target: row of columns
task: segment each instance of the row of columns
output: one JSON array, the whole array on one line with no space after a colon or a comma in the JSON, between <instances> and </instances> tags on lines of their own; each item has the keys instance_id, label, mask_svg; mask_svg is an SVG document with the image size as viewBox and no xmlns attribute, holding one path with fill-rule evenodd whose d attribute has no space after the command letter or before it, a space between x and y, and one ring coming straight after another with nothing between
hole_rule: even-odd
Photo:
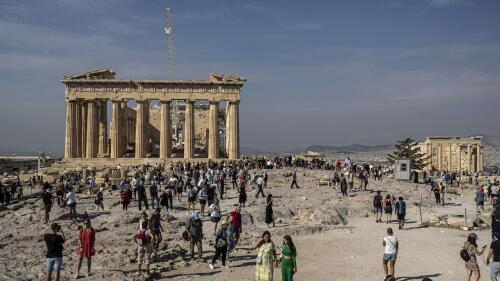
<instances>
[{"instance_id":1,"label":"row of columns","mask_svg":"<svg viewBox=\"0 0 500 281\"><path fill-rule=\"evenodd\" d=\"M67 102L65 149L65 158L87 158L106 157L107 108L106 100L92 101L79 101L71 100ZM121 158L126 154L127 144L127 136L126 101L118 100L112 100L112 111L110 137L110 158ZM142 101L138 100L136 110L135 135L135 158L145 158L148 151L147 134L146 126L149 122L149 101ZM229 159L238 159L240 154L239 145L239 101L228 102L228 121L226 125L227 150ZM170 101L161 101L160 116L160 158L170 158L172 151L170 108ZM184 139L184 159L193 159L195 149L194 144L195 137L194 112L194 100L187 100L185 110ZM211 101L209 111L208 159L219 159L218 136L219 126L218 121L219 101Z\"/></svg>"},{"instance_id":2,"label":"row of columns","mask_svg":"<svg viewBox=\"0 0 500 281\"><path fill-rule=\"evenodd\" d=\"M471 172L483 171L484 162L483 155L480 145L472 144L467 144L467 148L466 167L465 169ZM448 149L448 159L446 168L443 162L443 145L437 144L437 170L444 170L445 168L450 171L454 170L452 166L452 144L449 144ZM458 167L456 167L458 171L462 170L462 145L458 144L458 159L457 163ZM432 144L427 144L428 155L432 155Z\"/></svg>"}]
</instances>

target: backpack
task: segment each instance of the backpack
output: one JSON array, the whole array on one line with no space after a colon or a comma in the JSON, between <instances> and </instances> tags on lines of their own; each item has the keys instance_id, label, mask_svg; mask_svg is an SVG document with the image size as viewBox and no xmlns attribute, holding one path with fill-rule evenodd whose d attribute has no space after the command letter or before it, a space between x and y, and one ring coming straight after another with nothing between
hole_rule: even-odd
<instances>
[{"instance_id":1,"label":"backpack","mask_svg":"<svg viewBox=\"0 0 500 281\"><path fill-rule=\"evenodd\" d=\"M136 233L137 243L140 245L144 245L148 243L150 238L148 234L147 235L146 230L143 230L139 229Z\"/></svg>"},{"instance_id":2,"label":"backpack","mask_svg":"<svg viewBox=\"0 0 500 281\"><path fill-rule=\"evenodd\" d=\"M466 262L468 262L470 259L470 257L466 248L465 247L461 249L460 254L461 258Z\"/></svg>"}]
</instances>

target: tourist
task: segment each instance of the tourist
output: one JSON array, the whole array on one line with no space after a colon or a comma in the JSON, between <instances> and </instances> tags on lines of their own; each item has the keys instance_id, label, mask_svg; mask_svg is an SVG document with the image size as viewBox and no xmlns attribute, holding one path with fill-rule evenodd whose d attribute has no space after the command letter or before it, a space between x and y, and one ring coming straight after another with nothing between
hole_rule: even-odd
<instances>
[{"instance_id":1,"label":"tourist","mask_svg":"<svg viewBox=\"0 0 500 281\"><path fill-rule=\"evenodd\" d=\"M155 203L157 209L160 205L159 202L158 193L158 189L156 184L154 180L149 189L150 192L151 202L151 204L152 208L155 209Z\"/></svg>"},{"instance_id":2,"label":"tourist","mask_svg":"<svg viewBox=\"0 0 500 281\"><path fill-rule=\"evenodd\" d=\"M273 203L272 194L268 194L268 195L266 199L265 221L265 222L269 228L269 224L272 223L272 226L275 227L275 223L273 209L272 207Z\"/></svg>"},{"instance_id":3,"label":"tourist","mask_svg":"<svg viewBox=\"0 0 500 281\"><path fill-rule=\"evenodd\" d=\"M258 281L273 281L273 264L274 262L274 267L278 268L278 262L274 243L272 242L270 233L266 230L262 235L260 240L256 242L252 248L254 250L258 250L256 261L255 280Z\"/></svg>"},{"instance_id":4,"label":"tourist","mask_svg":"<svg viewBox=\"0 0 500 281\"><path fill-rule=\"evenodd\" d=\"M395 265L398 253L399 243L397 237L393 235L393 232L392 228L387 228L387 236L383 238L383 245L385 248L383 258L383 266L386 277L386 279L391 276L395 276Z\"/></svg>"},{"instance_id":5,"label":"tourist","mask_svg":"<svg viewBox=\"0 0 500 281\"><path fill-rule=\"evenodd\" d=\"M486 245L483 246L481 251L478 251L478 247L476 242L478 238L475 233L469 233L467 240L464 244L464 248L467 252L469 256L469 260L465 261L466 275L466 281L470 281L473 272L474 274L474 281L479 281L480 277L480 272L479 267L477 261L477 256L482 255L485 249L486 249Z\"/></svg>"},{"instance_id":6,"label":"tourist","mask_svg":"<svg viewBox=\"0 0 500 281\"><path fill-rule=\"evenodd\" d=\"M490 227L491 225L491 231L492 235L491 236L494 241L495 237L500 237L500 211L498 210L494 210L491 215L491 222Z\"/></svg>"},{"instance_id":7,"label":"tourist","mask_svg":"<svg viewBox=\"0 0 500 281\"><path fill-rule=\"evenodd\" d=\"M58 207L59 205L60 207L63 200L64 191L64 187L65 185L63 180L61 180L57 186L56 189L56 193Z\"/></svg>"},{"instance_id":8,"label":"tourist","mask_svg":"<svg viewBox=\"0 0 500 281\"><path fill-rule=\"evenodd\" d=\"M246 186L244 183L241 183L239 189L239 203L240 207L245 207L246 201L247 201Z\"/></svg>"},{"instance_id":9,"label":"tourist","mask_svg":"<svg viewBox=\"0 0 500 281\"><path fill-rule=\"evenodd\" d=\"M263 190L263 186L264 182L262 178L263 177L258 177L256 181L257 187L258 188L257 192L255 196L255 198L258 198L259 194L262 194L262 197L265 198L264 192Z\"/></svg>"},{"instance_id":10,"label":"tourist","mask_svg":"<svg viewBox=\"0 0 500 281\"><path fill-rule=\"evenodd\" d=\"M180 176L176 184L176 188L177 198L180 203L181 201L183 189L185 185L183 180Z\"/></svg>"},{"instance_id":11,"label":"tourist","mask_svg":"<svg viewBox=\"0 0 500 281\"><path fill-rule=\"evenodd\" d=\"M66 203L70 210L70 216L73 221L76 222L77 215L76 208L76 203L77 205L76 199L76 195L70 186L69 191L66 195Z\"/></svg>"},{"instance_id":12,"label":"tourist","mask_svg":"<svg viewBox=\"0 0 500 281\"><path fill-rule=\"evenodd\" d=\"M386 224L387 224L393 221L392 220L393 205L391 196L388 193L385 197L384 202L384 211L386 215Z\"/></svg>"},{"instance_id":13,"label":"tourist","mask_svg":"<svg viewBox=\"0 0 500 281\"><path fill-rule=\"evenodd\" d=\"M190 243L190 251L191 259L194 260L194 251L195 243L198 251L198 259L202 259L202 249L203 229L202 231L203 224L200 215L198 211L195 211L192 216L189 220L186 226L186 230L188 233L188 235Z\"/></svg>"},{"instance_id":14,"label":"tourist","mask_svg":"<svg viewBox=\"0 0 500 281\"><path fill-rule=\"evenodd\" d=\"M62 259L63 245L65 241L65 236L60 225L56 223L52 223L50 226L51 233L44 234L44 240L46 244L47 249L46 256L46 271L47 269L46 278L47 281L52 281L52 272L56 272L55 281L60 281L60 273L62 265Z\"/></svg>"},{"instance_id":15,"label":"tourist","mask_svg":"<svg viewBox=\"0 0 500 281\"><path fill-rule=\"evenodd\" d=\"M162 211L166 217L167 218L167 222L170 223L169 212L169 200L168 195L165 189L160 196L159 202L161 207Z\"/></svg>"},{"instance_id":16,"label":"tourist","mask_svg":"<svg viewBox=\"0 0 500 281\"><path fill-rule=\"evenodd\" d=\"M216 197L215 196L213 204L209 206L211 220L214 224L214 229L213 233L215 236L215 234L217 230L218 222L220 221L221 215L220 207L218 198Z\"/></svg>"},{"instance_id":17,"label":"tourist","mask_svg":"<svg viewBox=\"0 0 500 281\"><path fill-rule=\"evenodd\" d=\"M125 188L125 189L121 194L120 198L122 205L122 210L124 211L128 211L128 206L129 206L132 195L132 192L129 186Z\"/></svg>"},{"instance_id":18,"label":"tourist","mask_svg":"<svg viewBox=\"0 0 500 281\"><path fill-rule=\"evenodd\" d=\"M162 240L162 236L161 231L165 231L164 230L161 224L161 210L160 208L156 208L154 213L151 215L149 224L151 232L152 238L152 244L153 250L156 254L159 250L159 246Z\"/></svg>"},{"instance_id":19,"label":"tourist","mask_svg":"<svg viewBox=\"0 0 500 281\"><path fill-rule=\"evenodd\" d=\"M103 203L104 197L103 193L103 189L104 188L100 187L96 195L95 202L96 207L96 211L100 210L98 209L101 208L103 212L104 211L104 207Z\"/></svg>"},{"instance_id":20,"label":"tourist","mask_svg":"<svg viewBox=\"0 0 500 281\"><path fill-rule=\"evenodd\" d=\"M235 239L236 237L234 233L234 227L232 221L232 217L228 215L227 220L228 224L226 228L227 246L227 256L226 260L228 263L230 258L230 254L233 250L235 245Z\"/></svg>"},{"instance_id":21,"label":"tourist","mask_svg":"<svg viewBox=\"0 0 500 281\"><path fill-rule=\"evenodd\" d=\"M485 193L483 187L481 187L483 186L479 187L477 192L476 193L475 198L476 206L476 210L479 214L482 211L484 211L484 207Z\"/></svg>"},{"instance_id":22,"label":"tourist","mask_svg":"<svg viewBox=\"0 0 500 281\"><path fill-rule=\"evenodd\" d=\"M382 222L381 217L382 219L382 205L383 199L381 193L381 191L377 191L376 194L373 199L373 204L374 212L376 215L376 221L377 223Z\"/></svg>"},{"instance_id":23,"label":"tourist","mask_svg":"<svg viewBox=\"0 0 500 281\"><path fill-rule=\"evenodd\" d=\"M53 197L51 192L50 189L47 189L42 192L42 199L44 206L45 215L44 219L44 223L49 223L50 219L50 215L51 209L53 205Z\"/></svg>"},{"instance_id":24,"label":"tourist","mask_svg":"<svg viewBox=\"0 0 500 281\"><path fill-rule=\"evenodd\" d=\"M187 187L187 188L188 204L187 211L189 215L190 210L195 211L195 210L196 193L192 185L189 184Z\"/></svg>"},{"instance_id":25,"label":"tourist","mask_svg":"<svg viewBox=\"0 0 500 281\"><path fill-rule=\"evenodd\" d=\"M241 213L241 208L237 205L234 210L230 213L232 225L233 227L233 232L234 242L233 249L234 251L239 241L240 235L242 232L242 226Z\"/></svg>"},{"instance_id":26,"label":"tourist","mask_svg":"<svg viewBox=\"0 0 500 281\"><path fill-rule=\"evenodd\" d=\"M264 181L264 188L267 188L268 176L266 169L265 171L264 169L262 177Z\"/></svg>"},{"instance_id":27,"label":"tourist","mask_svg":"<svg viewBox=\"0 0 500 281\"><path fill-rule=\"evenodd\" d=\"M137 246L138 277L142 274L142 264L146 264L147 275L150 275L150 264L152 251L151 238L151 232L148 226L147 220L147 216L144 212L141 216L141 220L138 228L133 238Z\"/></svg>"},{"instance_id":28,"label":"tourist","mask_svg":"<svg viewBox=\"0 0 500 281\"><path fill-rule=\"evenodd\" d=\"M292 172L292 181L291 186L292 190L295 184L296 188L300 188L299 187L297 183L297 170L294 168Z\"/></svg>"},{"instance_id":29,"label":"tourist","mask_svg":"<svg viewBox=\"0 0 500 281\"><path fill-rule=\"evenodd\" d=\"M214 269L214 265L218 258L221 257L222 261L222 266L228 268L226 264L227 248L228 244L227 240L227 232L228 224L227 219L224 219L221 223L220 227L214 235L215 235L214 247L215 247L215 254L210 263L209 266L212 270Z\"/></svg>"},{"instance_id":30,"label":"tourist","mask_svg":"<svg viewBox=\"0 0 500 281\"><path fill-rule=\"evenodd\" d=\"M439 185L437 185L435 181L432 181L431 184L431 191L434 193L436 204L441 204L440 192L440 188Z\"/></svg>"},{"instance_id":31,"label":"tourist","mask_svg":"<svg viewBox=\"0 0 500 281\"><path fill-rule=\"evenodd\" d=\"M439 187L440 193L441 205L444 206L445 206L445 199L446 187L444 183L442 181L440 184L440 189Z\"/></svg>"},{"instance_id":32,"label":"tourist","mask_svg":"<svg viewBox=\"0 0 500 281\"><path fill-rule=\"evenodd\" d=\"M404 226L405 217L406 213L406 204L403 200L403 197L399 197L399 201L395 203L395 206L394 206L398 221L399 229L402 229Z\"/></svg>"},{"instance_id":33,"label":"tourist","mask_svg":"<svg viewBox=\"0 0 500 281\"><path fill-rule=\"evenodd\" d=\"M293 276L297 271L297 266L296 259L297 253L296 248L290 236L286 234L283 238L283 246L281 252L281 261L280 259L282 281L293 281Z\"/></svg>"},{"instance_id":34,"label":"tourist","mask_svg":"<svg viewBox=\"0 0 500 281\"><path fill-rule=\"evenodd\" d=\"M204 184L201 185L201 190L199 191L198 196L200 207L200 213L203 218L205 215L205 208L207 201L208 198L207 189Z\"/></svg>"},{"instance_id":35,"label":"tourist","mask_svg":"<svg viewBox=\"0 0 500 281\"><path fill-rule=\"evenodd\" d=\"M490 246L490 250L489 250L486 262L486 264L490 266L490 276L492 281L498 281L497 277L500 275L500 242L497 237L495 237ZM490 265L490 260L493 256L493 261Z\"/></svg>"},{"instance_id":36,"label":"tourist","mask_svg":"<svg viewBox=\"0 0 500 281\"><path fill-rule=\"evenodd\" d=\"M83 228L79 232L79 246L78 251L79 259L76 273L74 278L77 279L81 275L79 275L82 264L84 256L87 260L87 273L86 275L87 279L90 275L91 269L91 257L95 255L95 230L92 228L90 219L88 218L84 220L84 224Z\"/></svg>"},{"instance_id":37,"label":"tourist","mask_svg":"<svg viewBox=\"0 0 500 281\"><path fill-rule=\"evenodd\" d=\"M347 182L344 176L342 174L342 180L341 178L340 184L342 196L348 196L347 191L348 187Z\"/></svg>"},{"instance_id":38,"label":"tourist","mask_svg":"<svg viewBox=\"0 0 500 281\"><path fill-rule=\"evenodd\" d=\"M138 208L140 212L142 209L142 203L144 203L146 210L149 210L149 208L147 200L146 191L142 180L137 184L136 193L137 191L138 204Z\"/></svg>"}]
</instances>

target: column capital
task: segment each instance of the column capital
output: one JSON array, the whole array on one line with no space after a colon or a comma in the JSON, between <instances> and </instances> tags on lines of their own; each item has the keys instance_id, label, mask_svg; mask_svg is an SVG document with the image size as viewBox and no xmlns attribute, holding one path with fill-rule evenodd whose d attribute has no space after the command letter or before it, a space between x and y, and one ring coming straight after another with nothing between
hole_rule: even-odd
<instances>
[{"instance_id":1,"label":"column capital","mask_svg":"<svg viewBox=\"0 0 500 281\"><path fill-rule=\"evenodd\" d=\"M235 105L239 105L240 104L240 100L235 100L233 101L229 101L229 103Z\"/></svg>"},{"instance_id":2,"label":"column capital","mask_svg":"<svg viewBox=\"0 0 500 281\"><path fill-rule=\"evenodd\" d=\"M210 104L214 104L219 105L220 101L221 100L217 100L213 99L211 100L209 100L209 101Z\"/></svg>"},{"instance_id":3,"label":"column capital","mask_svg":"<svg viewBox=\"0 0 500 281\"><path fill-rule=\"evenodd\" d=\"M186 100L185 101L186 105L188 103L193 104L197 101L192 99L188 99Z\"/></svg>"},{"instance_id":4,"label":"column capital","mask_svg":"<svg viewBox=\"0 0 500 281\"><path fill-rule=\"evenodd\" d=\"M163 103L167 104L172 102L172 100L170 99L162 99L161 98L160 103L165 104Z\"/></svg>"}]
</instances>

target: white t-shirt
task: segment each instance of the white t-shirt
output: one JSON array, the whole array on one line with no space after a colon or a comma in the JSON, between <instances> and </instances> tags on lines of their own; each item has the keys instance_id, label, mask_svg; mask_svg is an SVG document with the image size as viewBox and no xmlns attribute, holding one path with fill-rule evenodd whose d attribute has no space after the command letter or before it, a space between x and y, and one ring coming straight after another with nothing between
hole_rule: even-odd
<instances>
[{"instance_id":1,"label":"white t-shirt","mask_svg":"<svg viewBox=\"0 0 500 281\"><path fill-rule=\"evenodd\" d=\"M499 189L499 186L495 185L493 187L492 185L491 194L493 195L497 195L499 191L500 187Z\"/></svg>"},{"instance_id":2,"label":"white t-shirt","mask_svg":"<svg viewBox=\"0 0 500 281\"><path fill-rule=\"evenodd\" d=\"M68 204L76 203L76 194L72 191L70 192L66 195L67 203Z\"/></svg>"},{"instance_id":3,"label":"white t-shirt","mask_svg":"<svg viewBox=\"0 0 500 281\"><path fill-rule=\"evenodd\" d=\"M398 241L397 237L393 236L387 236L382 239L386 242L384 254L396 254L397 252L396 246L397 246Z\"/></svg>"}]
</instances>

